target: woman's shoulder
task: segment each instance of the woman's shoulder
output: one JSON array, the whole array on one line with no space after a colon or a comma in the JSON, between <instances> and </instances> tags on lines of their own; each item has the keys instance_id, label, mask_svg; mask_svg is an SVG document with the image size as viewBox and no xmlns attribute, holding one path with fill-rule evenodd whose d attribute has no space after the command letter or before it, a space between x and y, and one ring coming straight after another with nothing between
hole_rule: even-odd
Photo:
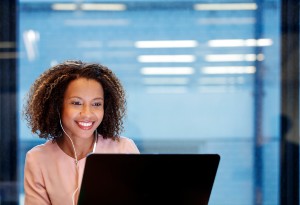
<instances>
[{"instance_id":1,"label":"woman's shoulder","mask_svg":"<svg viewBox=\"0 0 300 205\"><path fill-rule=\"evenodd\" d=\"M32 148L27 152L26 157L26 158L35 159L39 159L43 160L44 157L49 156L49 152L51 152L56 149L57 144L51 141L46 141L45 143L37 145Z\"/></svg>"},{"instance_id":2,"label":"woman's shoulder","mask_svg":"<svg viewBox=\"0 0 300 205\"><path fill-rule=\"evenodd\" d=\"M102 153L139 153L139 151L136 145L133 140L127 137L121 136L115 139L109 138L103 138L103 136L99 135L98 141L97 144L97 152Z\"/></svg>"},{"instance_id":3,"label":"woman's shoulder","mask_svg":"<svg viewBox=\"0 0 300 205\"><path fill-rule=\"evenodd\" d=\"M119 136L118 139L120 143L128 144L129 143L134 143L133 140L127 137L123 136Z\"/></svg>"}]
</instances>

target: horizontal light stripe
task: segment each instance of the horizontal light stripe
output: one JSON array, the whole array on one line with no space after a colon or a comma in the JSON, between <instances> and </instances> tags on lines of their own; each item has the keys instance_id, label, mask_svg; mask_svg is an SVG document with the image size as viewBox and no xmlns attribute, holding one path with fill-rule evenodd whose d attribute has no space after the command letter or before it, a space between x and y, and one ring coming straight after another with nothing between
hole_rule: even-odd
<instances>
[{"instance_id":1,"label":"horizontal light stripe","mask_svg":"<svg viewBox=\"0 0 300 205\"><path fill-rule=\"evenodd\" d=\"M234 62L241 61L256 61L256 60L260 61L264 60L264 55L262 54L254 55L256 54L218 54L214 55L214 54L212 55L206 55L205 57L205 61L210 62L225 62L236 61Z\"/></svg>"},{"instance_id":2,"label":"horizontal light stripe","mask_svg":"<svg viewBox=\"0 0 300 205\"><path fill-rule=\"evenodd\" d=\"M139 55L137 61L138 59L138 62L146 63L163 62L194 62L195 60L195 56L193 55Z\"/></svg>"},{"instance_id":3,"label":"horizontal light stripe","mask_svg":"<svg viewBox=\"0 0 300 205\"><path fill-rule=\"evenodd\" d=\"M144 75L190 75L194 73L194 68L190 67L143 67L140 72Z\"/></svg>"},{"instance_id":4,"label":"horizontal light stripe","mask_svg":"<svg viewBox=\"0 0 300 205\"><path fill-rule=\"evenodd\" d=\"M238 89L237 89L233 86L221 85L217 85L219 86L200 86L198 89L199 92L202 93L208 93L206 94L213 93L233 93L238 91Z\"/></svg>"},{"instance_id":5,"label":"horizontal light stripe","mask_svg":"<svg viewBox=\"0 0 300 205\"><path fill-rule=\"evenodd\" d=\"M128 26L130 22L126 19L106 19L102 18L104 19L66 19L64 22L65 25L68 26Z\"/></svg>"},{"instance_id":6,"label":"horizontal light stripe","mask_svg":"<svg viewBox=\"0 0 300 205\"><path fill-rule=\"evenodd\" d=\"M208 46L211 47L243 47L263 46L269 46L273 44L272 40L270 39L257 39L259 40L253 39L224 39L220 40L212 40L208 41Z\"/></svg>"},{"instance_id":7,"label":"horizontal light stripe","mask_svg":"<svg viewBox=\"0 0 300 205\"><path fill-rule=\"evenodd\" d=\"M6 41L0 41L0 48L15 48L16 46L16 42Z\"/></svg>"},{"instance_id":8,"label":"horizontal light stripe","mask_svg":"<svg viewBox=\"0 0 300 205\"><path fill-rule=\"evenodd\" d=\"M245 81L244 77L201 77L198 81L200 85L214 85L231 84L244 84L245 82Z\"/></svg>"},{"instance_id":9,"label":"horizontal light stripe","mask_svg":"<svg viewBox=\"0 0 300 205\"><path fill-rule=\"evenodd\" d=\"M195 10L256 10L257 8L257 4L253 3L227 3L221 4L215 3L217 4L195 4L194 7Z\"/></svg>"},{"instance_id":10,"label":"horizontal light stripe","mask_svg":"<svg viewBox=\"0 0 300 205\"><path fill-rule=\"evenodd\" d=\"M218 17L214 18L199 18L197 21L198 24L203 25L233 25L250 24L254 24L256 21L256 19L251 17L245 18L242 17L238 18L232 17L228 18L222 17L217 18Z\"/></svg>"},{"instance_id":11,"label":"horizontal light stripe","mask_svg":"<svg viewBox=\"0 0 300 205\"><path fill-rule=\"evenodd\" d=\"M181 48L196 47L198 46L198 42L194 40L175 40L171 41L139 41L135 42L135 47L138 48Z\"/></svg>"},{"instance_id":12,"label":"horizontal light stripe","mask_svg":"<svg viewBox=\"0 0 300 205\"><path fill-rule=\"evenodd\" d=\"M257 57L258 62L259 61L263 61L264 59L264 55L262 54L258 54Z\"/></svg>"},{"instance_id":13,"label":"horizontal light stripe","mask_svg":"<svg viewBox=\"0 0 300 205\"><path fill-rule=\"evenodd\" d=\"M14 59L18 57L18 53L16 52L0 52L0 59Z\"/></svg>"},{"instance_id":14,"label":"horizontal light stripe","mask_svg":"<svg viewBox=\"0 0 300 205\"><path fill-rule=\"evenodd\" d=\"M56 3L51 5L52 10L68 11L75 10L95 11L123 11L127 9L125 4L110 4L92 3L85 3L81 4L69 3Z\"/></svg>"},{"instance_id":15,"label":"horizontal light stripe","mask_svg":"<svg viewBox=\"0 0 300 205\"><path fill-rule=\"evenodd\" d=\"M74 10L78 9L78 8L77 4L71 3L56 3L51 5L53 11L54 10L66 10L71 11L69 10Z\"/></svg>"},{"instance_id":16,"label":"horizontal light stripe","mask_svg":"<svg viewBox=\"0 0 300 205\"><path fill-rule=\"evenodd\" d=\"M149 85L168 85L172 84L177 85L181 85L188 84L189 80L188 78L144 78L143 81L144 84Z\"/></svg>"},{"instance_id":17,"label":"horizontal light stripe","mask_svg":"<svg viewBox=\"0 0 300 205\"><path fill-rule=\"evenodd\" d=\"M256 72L256 68L253 66L223 66L221 67L205 67L201 68L201 72L205 74L252 74Z\"/></svg>"},{"instance_id":18,"label":"horizontal light stripe","mask_svg":"<svg viewBox=\"0 0 300 205\"><path fill-rule=\"evenodd\" d=\"M270 39L258 39L256 43L257 46L269 46L273 44L273 41Z\"/></svg>"},{"instance_id":19,"label":"horizontal light stripe","mask_svg":"<svg viewBox=\"0 0 300 205\"><path fill-rule=\"evenodd\" d=\"M126 6L127 5L121 4L109 4L93 3L83 3L85 4L81 4L81 8L82 10L95 11L123 11L127 9Z\"/></svg>"}]
</instances>

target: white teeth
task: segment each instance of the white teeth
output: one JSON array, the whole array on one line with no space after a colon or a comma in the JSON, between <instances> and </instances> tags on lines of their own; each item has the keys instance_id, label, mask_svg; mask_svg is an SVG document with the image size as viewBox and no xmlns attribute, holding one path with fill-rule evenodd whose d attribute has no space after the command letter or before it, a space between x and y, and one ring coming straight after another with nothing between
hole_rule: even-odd
<instances>
[{"instance_id":1,"label":"white teeth","mask_svg":"<svg viewBox=\"0 0 300 205\"><path fill-rule=\"evenodd\" d=\"M79 125L87 127L92 125L92 122L87 122L89 123L85 122L78 122Z\"/></svg>"}]
</instances>

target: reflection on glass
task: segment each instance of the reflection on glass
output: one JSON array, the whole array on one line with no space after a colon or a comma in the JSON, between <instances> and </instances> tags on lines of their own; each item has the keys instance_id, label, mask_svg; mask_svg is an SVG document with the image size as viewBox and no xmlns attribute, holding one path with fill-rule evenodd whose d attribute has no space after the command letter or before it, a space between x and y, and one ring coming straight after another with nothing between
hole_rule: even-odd
<instances>
[{"instance_id":1,"label":"reflection on glass","mask_svg":"<svg viewBox=\"0 0 300 205\"><path fill-rule=\"evenodd\" d=\"M137 1L133 2L123 1L108 4L101 1L87 2L69 0L62 3L55 3L20 0L19 51L24 54L19 60L19 107L21 112L24 97L34 79L47 68L64 60L71 59L102 63L112 69L122 81L126 89L128 98L127 103L128 110L124 135L135 139L142 153L219 153L222 157L210 204L222 205L225 197L227 204L255 205L254 199L259 193L264 204L278 205L279 181L279 169L278 162L280 95L279 85L280 81L279 21L280 1L272 0L267 3L256 2L234 3L230 1L217 2L157 1ZM255 157L255 123L260 120L263 140L261 158L263 166L258 168L262 177L261 193L254 191L256 180L254 163ZM20 175L22 175L24 153L38 143L20 116L19 122L20 138L21 142ZM261 119L255 119L256 104L255 85L258 75L263 82L261 88ZM262 22L257 17L257 11L262 11ZM260 37L255 34L257 30L262 30Z\"/></svg>"}]
</instances>

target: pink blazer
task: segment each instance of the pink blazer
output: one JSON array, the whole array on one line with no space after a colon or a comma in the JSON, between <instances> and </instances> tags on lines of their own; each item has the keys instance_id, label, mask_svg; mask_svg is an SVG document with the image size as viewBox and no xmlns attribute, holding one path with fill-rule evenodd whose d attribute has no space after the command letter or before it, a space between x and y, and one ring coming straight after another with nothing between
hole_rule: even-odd
<instances>
[{"instance_id":1,"label":"pink blazer","mask_svg":"<svg viewBox=\"0 0 300 205\"><path fill-rule=\"evenodd\" d=\"M75 160L63 152L57 144L51 141L47 141L45 144L39 145L27 152L26 156L24 178L25 201L25 205L72 205L74 200L75 205L77 201L84 169L86 157L78 161L79 172L77 176L76 171ZM139 151L134 142L130 138L120 137L120 141L114 141L110 139L105 139L99 135L95 153L137 153L138 155ZM78 187L77 191L74 190Z\"/></svg>"}]
</instances>

